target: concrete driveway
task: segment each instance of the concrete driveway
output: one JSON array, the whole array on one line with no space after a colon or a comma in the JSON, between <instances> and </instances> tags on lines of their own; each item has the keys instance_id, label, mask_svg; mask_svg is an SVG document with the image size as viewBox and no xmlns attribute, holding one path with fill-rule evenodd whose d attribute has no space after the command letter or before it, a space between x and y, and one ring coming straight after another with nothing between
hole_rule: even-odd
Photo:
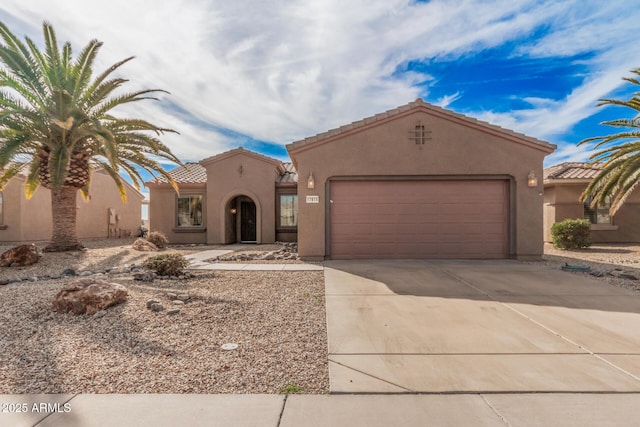
<instances>
[{"instance_id":1,"label":"concrete driveway","mask_svg":"<svg viewBox=\"0 0 640 427\"><path fill-rule=\"evenodd\" d=\"M331 393L484 392L640 392L640 294L603 283L593 278L515 261L330 261L325 263L330 382Z\"/></svg>"}]
</instances>

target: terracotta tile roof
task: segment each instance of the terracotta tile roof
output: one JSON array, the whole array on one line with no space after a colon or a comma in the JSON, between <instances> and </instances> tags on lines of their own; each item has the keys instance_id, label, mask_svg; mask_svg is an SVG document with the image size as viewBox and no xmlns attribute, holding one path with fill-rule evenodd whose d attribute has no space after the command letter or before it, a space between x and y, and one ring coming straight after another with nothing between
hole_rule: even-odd
<instances>
[{"instance_id":1,"label":"terracotta tile roof","mask_svg":"<svg viewBox=\"0 0 640 427\"><path fill-rule=\"evenodd\" d=\"M598 174L602 167L602 165L597 163L595 164L584 162L566 162L544 169L543 174L543 178L546 180L576 179L589 180L594 178Z\"/></svg>"},{"instance_id":2,"label":"terracotta tile roof","mask_svg":"<svg viewBox=\"0 0 640 427\"><path fill-rule=\"evenodd\" d=\"M207 183L207 176L206 169L198 163L194 162L189 162L182 166L181 166L170 171L169 174L177 183ZM159 176L154 180L148 181L151 183L168 183L168 180L164 176Z\"/></svg>"},{"instance_id":3,"label":"terracotta tile roof","mask_svg":"<svg viewBox=\"0 0 640 427\"><path fill-rule=\"evenodd\" d=\"M169 174L178 184L183 183L181 184L207 183L207 176L206 169L200 163L192 162L188 162L183 166L176 168L169 172ZM282 185L291 184L296 184L298 179L297 171L291 162L287 163L282 163L285 171L276 177L275 182ZM167 179L162 176L160 176L155 179L148 182L152 183L168 183Z\"/></svg>"},{"instance_id":4,"label":"terracotta tile roof","mask_svg":"<svg viewBox=\"0 0 640 427\"><path fill-rule=\"evenodd\" d=\"M269 163L271 163L277 166L281 166L282 162L278 160L268 156L249 150L243 148L243 147L239 147L210 157L204 159L199 162L201 165L205 165L226 159L236 155L243 155L255 158L263 161Z\"/></svg>"},{"instance_id":5,"label":"terracotta tile roof","mask_svg":"<svg viewBox=\"0 0 640 427\"><path fill-rule=\"evenodd\" d=\"M325 140L329 140L333 137L348 133L362 127L368 126L377 122L381 122L398 115L408 112L412 110L421 109L427 110L434 115L465 123L469 126L478 127L490 131L497 132L502 135L513 138L523 143L531 145L549 153L555 150L556 146L547 142L483 121L424 102L421 98L419 98L409 103L340 127L288 144L287 148L290 152L308 145L314 145L319 142Z\"/></svg>"},{"instance_id":6,"label":"terracotta tile roof","mask_svg":"<svg viewBox=\"0 0 640 427\"><path fill-rule=\"evenodd\" d=\"M279 175L276 179L276 184L297 184L298 180L298 174L292 162L284 163L283 164L285 172Z\"/></svg>"}]
</instances>

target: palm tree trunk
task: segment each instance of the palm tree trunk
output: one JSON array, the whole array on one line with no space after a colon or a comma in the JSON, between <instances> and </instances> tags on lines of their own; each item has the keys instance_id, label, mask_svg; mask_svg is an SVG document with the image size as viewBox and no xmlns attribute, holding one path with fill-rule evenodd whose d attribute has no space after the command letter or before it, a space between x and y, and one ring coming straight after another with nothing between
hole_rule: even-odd
<instances>
[{"instance_id":1,"label":"palm tree trunk","mask_svg":"<svg viewBox=\"0 0 640 427\"><path fill-rule=\"evenodd\" d=\"M49 252L75 251L84 249L77 239L76 226L76 216L77 212L76 205L76 196L78 189L74 187L64 185L58 189L51 189L51 199L53 228L51 241L43 250Z\"/></svg>"}]
</instances>

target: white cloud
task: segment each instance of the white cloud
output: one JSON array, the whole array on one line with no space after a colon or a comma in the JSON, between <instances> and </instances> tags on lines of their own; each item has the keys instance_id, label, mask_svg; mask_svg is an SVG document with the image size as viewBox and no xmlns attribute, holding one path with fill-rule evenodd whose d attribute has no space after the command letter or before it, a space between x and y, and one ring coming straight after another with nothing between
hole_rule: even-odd
<instances>
[{"instance_id":1,"label":"white cloud","mask_svg":"<svg viewBox=\"0 0 640 427\"><path fill-rule=\"evenodd\" d=\"M215 129L229 129L261 140L285 143L409 102L424 93L424 83L434 83L432 76L418 73L395 73L407 61L434 57L456 58L501 45L547 24L549 31L545 37L520 49L518 54L538 56L567 55L590 51L595 46L601 53L589 61L594 73L562 101L529 99L532 108L508 113L480 112L471 115L541 138L552 137L591 113L595 101L616 87L639 53L635 46L616 46L616 42L627 40L635 34L634 15L620 16L621 8L592 1L540 2L529 0L468 0L456 2L437 0L422 4L403 0L355 0L347 2L335 0L273 0L248 2L183 0L174 2L71 0L4 0L0 8L0 20L11 24L18 36L25 32L39 42L41 20L51 20L60 40L72 40L76 52L94 37L106 42L99 58L99 69L134 54L137 58L122 69L121 74L131 79L130 88L159 87L172 92L160 102L129 106L125 112L142 116L157 124L177 129L181 134L162 138L181 159L194 160L228 149L235 144L234 139ZM444 107L460 97L459 92L442 97L439 102ZM173 113L166 109L169 100L185 112Z\"/></svg>"},{"instance_id":2,"label":"white cloud","mask_svg":"<svg viewBox=\"0 0 640 427\"><path fill-rule=\"evenodd\" d=\"M446 95L442 97L435 102L435 106L436 105L443 108L447 108L449 105L462 97L462 92L458 91L454 93L449 95Z\"/></svg>"}]
</instances>

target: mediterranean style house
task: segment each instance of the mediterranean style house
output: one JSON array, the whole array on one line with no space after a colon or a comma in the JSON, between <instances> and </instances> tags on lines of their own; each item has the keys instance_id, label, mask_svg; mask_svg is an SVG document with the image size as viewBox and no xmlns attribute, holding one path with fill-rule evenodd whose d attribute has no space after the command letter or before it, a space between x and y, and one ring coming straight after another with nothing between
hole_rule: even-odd
<instances>
[{"instance_id":1,"label":"mediterranean style house","mask_svg":"<svg viewBox=\"0 0 640 427\"><path fill-rule=\"evenodd\" d=\"M122 201L117 187L107 173L98 169L93 172L90 190L90 199L85 201L78 192L77 199L77 231L79 239L114 237L124 237L137 234L140 230L141 222L141 207L144 196L132 186L126 182L127 202ZM50 190L40 186L31 199L27 200L24 194L25 173L20 173L13 178L0 193L0 242L11 242L9 243L46 241L51 238L52 226Z\"/></svg>"},{"instance_id":2,"label":"mediterranean style house","mask_svg":"<svg viewBox=\"0 0 640 427\"><path fill-rule=\"evenodd\" d=\"M544 241L551 242L551 228L554 223L567 219L584 218L591 222L591 242L596 243L623 243L640 242L640 190L635 190L618 211L614 217L609 215L610 204L606 203L591 209L591 200L580 201L580 196L594 177L599 173L601 166L597 164L581 162L566 162L545 169L543 174L544 194Z\"/></svg>"},{"instance_id":3,"label":"mediterranean style house","mask_svg":"<svg viewBox=\"0 0 640 427\"><path fill-rule=\"evenodd\" d=\"M297 240L300 257L307 260L375 258L501 258L538 259L543 253L543 158L555 149L554 145L417 100L411 103L287 145L291 164L239 148L176 169L171 172L181 191L178 195L162 177L146 183L150 191L150 229L165 232L172 243L196 243L225 244L240 242L271 243L275 241Z\"/></svg>"}]
</instances>

